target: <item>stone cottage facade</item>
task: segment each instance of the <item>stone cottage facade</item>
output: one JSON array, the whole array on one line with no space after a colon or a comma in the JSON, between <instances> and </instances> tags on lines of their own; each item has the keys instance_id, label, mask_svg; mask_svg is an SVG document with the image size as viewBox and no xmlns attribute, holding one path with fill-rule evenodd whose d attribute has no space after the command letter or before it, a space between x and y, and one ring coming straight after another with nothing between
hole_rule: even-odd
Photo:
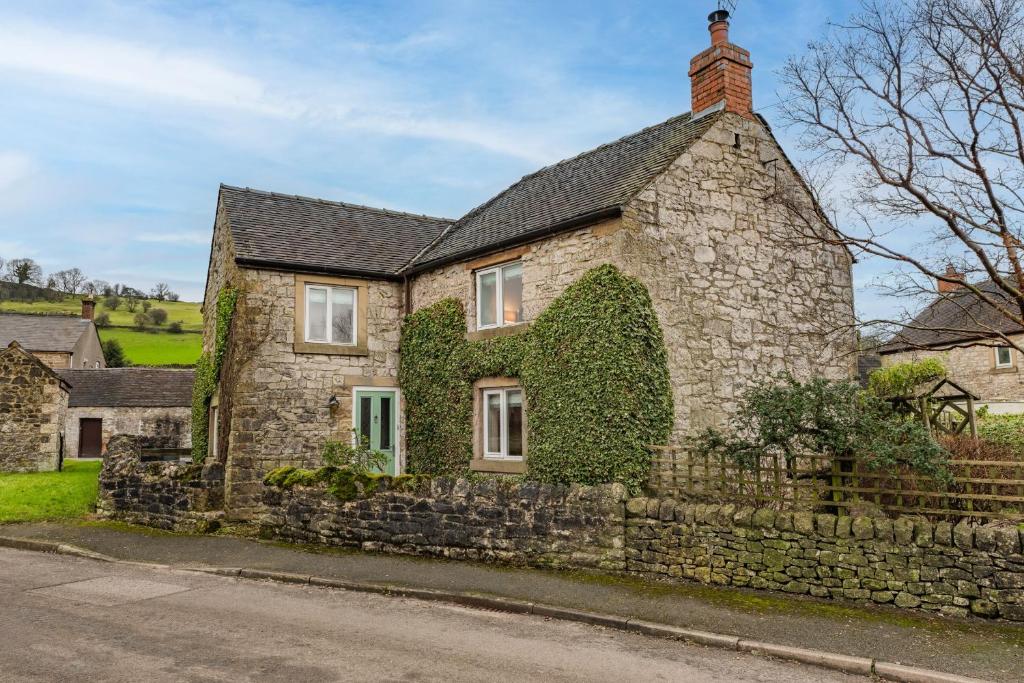
<instances>
[{"instance_id":1,"label":"stone cottage facade","mask_svg":"<svg viewBox=\"0 0 1024 683\"><path fill-rule=\"evenodd\" d=\"M979 405L985 405L993 413L1024 413L1024 376L1021 372L1022 355L994 333L998 330L1019 345L1024 345L1024 331L968 290L946 282L940 282L935 299L917 315L915 319L878 350L884 367L904 362L935 358L941 361L950 377L980 397ZM1006 299L1005 294L991 282L976 285L994 300ZM947 271L947 276L957 277L956 271Z\"/></svg>"},{"instance_id":2,"label":"stone cottage facade","mask_svg":"<svg viewBox=\"0 0 1024 683\"><path fill-rule=\"evenodd\" d=\"M593 267L609 263L644 282L652 297L667 346L678 437L720 422L734 410L741 392L755 380L785 369L799 376L853 377L855 369L851 256L839 246L801 244L785 210L774 199L780 187L803 187L764 119L752 112L749 53L728 41L728 23L717 13L711 26L712 46L691 61L692 111L535 172L457 220L403 214L341 203L221 186L205 298L205 351L214 351L217 294L230 285L240 292L218 389L211 408L211 457L226 466L226 506L243 518L259 509L264 473L281 465L316 466L324 440L349 437L353 428L390 450L396 472L402 469L402 398L397 376L402 316L450 296L464 302L469 339L521 333L567 286ZM523 393L513 378L490 378L477 386L478 411L489 414L472 469L496 472L525 471L522 443L510 435L523 424Z\"/></svg>"},{"instance_id":3,"label":"stone cottage facade","mask_svg":"<svg viewBox=\"0 0 1024 683\"><path fill-rule=\"evenodd\" d=\"M57 373L71 386L65 432L66 457L105 457L110 438L115 435L138 436L140 447L151 449L191 449L191 399L195 370L136 367L95 370L62 370Z\"/></svg>"},{"instance_id":4,"label":"stone cottage facade","mask_svg":"<svg viewBox=\"0 0 1024 683\"><path fill-rule=\"evenodd\" d=\"M26 472L53 471L59 469L63 454L63 434L67 411L69 386L60 376L35 356L24 349L16 342L11 342L0 354L0 468L0 472Z\"/></svg>"},{"instance_id":5,"label":"stone cottage facade","mask_svg":"<svg viewBox=\"0 0 1024 683\"><path fill-rule=\"evenodd\" d=\"M64 315L43 315L0 313L0 348L5 347L16 340L21 347L30 352L53 369L96 369L106 367L105 361L97 330L92 320L96 302L85 298L82 302L82 312L80 317Z\"/></svg>"}]
</instances>

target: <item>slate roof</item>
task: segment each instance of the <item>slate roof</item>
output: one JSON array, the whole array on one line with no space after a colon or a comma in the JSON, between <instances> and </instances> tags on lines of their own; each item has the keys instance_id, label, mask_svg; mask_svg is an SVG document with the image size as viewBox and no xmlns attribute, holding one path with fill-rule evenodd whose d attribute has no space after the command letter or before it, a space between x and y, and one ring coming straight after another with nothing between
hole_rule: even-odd
<instances>
[{"instance_id":1,"label":"slate roof","mask_svg":"<svg viewBox=\"0 0 1024 683\"><path fill-rule=\"evenodd\" d=\"M71 353L75 345L91 326L90 321L77 317L58 315L40 315L0 313L0 347L6 347L13 341L17 341L22 347L30 351L47 352L62 352Z\"/></svg>"},{"instance_id":2,"label":"slate roof","mask_svg":"<svg viewBox=\"0 0 1024 683\"><path fill-rule=\"evenodd\" d=\"M221 185L220 202L226 214L234 244L236 261L240 264L342 274L392 277L417 254L430 244L452 221L448 219L390 211L351 204Z\"/></svg>"},{"instance_id":3,"label":"slate roof","mask_svg":"<svg viewBox=\"0 0 1024 683\"><path fill-rule=\"evenodd\" d=\"M194 370L187 369L123 368L58 370L58 375L71 385L69 407L187 407L191 405Z\"/></svg>"},{"instance_id":4,"label":"slate roof","mask_svg":"<svg viewBox=\"0 0 1024 683\"><path fill-rule=\"evenodd\" d=\"M687 113L544 168L522 179L460 219L426 252L417 258L410 268L414 271L514 244L570 225L575 221L589 217L600 217L601 212L610 212L628 202L706 131L718 117L714 113L695 120Z\"/></svg>"},{"instance_id":5,"label":"slate roof","mask_svg":"<svg viewBox=\"0 0 1024 683\"><path fill-rule=\"evenodd\" d=\"M1003 333L1016 333L1024 330L968 290L964 289L937 298L891 339L879 349L880 353L890 353L913 348L954 346L960 343L992 336L991 330L997 330ZM975 285L988 295L1011 306L1005 293L992 280Z\"/></svg>"}]
</instances>

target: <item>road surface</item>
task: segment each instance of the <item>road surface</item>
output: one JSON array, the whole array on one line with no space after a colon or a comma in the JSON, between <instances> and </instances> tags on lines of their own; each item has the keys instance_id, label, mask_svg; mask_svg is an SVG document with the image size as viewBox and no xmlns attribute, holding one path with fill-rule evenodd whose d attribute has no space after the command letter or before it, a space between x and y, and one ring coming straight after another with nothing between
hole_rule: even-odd
<instances>
[{"instance_id":1,"label":"road surface","mask_svg":"<svg viewBox=\"0 0 1024 683\"><path fill-rule=\"evenodd\" d=\"M5 683L28 681L283 681L291 683L322 681L767 681L774 683L865 680L810 667L573 623L338 590L262 582L156 568L107 564L85 559L0 548L0 679Z\"/></svg>"}]
</instances>

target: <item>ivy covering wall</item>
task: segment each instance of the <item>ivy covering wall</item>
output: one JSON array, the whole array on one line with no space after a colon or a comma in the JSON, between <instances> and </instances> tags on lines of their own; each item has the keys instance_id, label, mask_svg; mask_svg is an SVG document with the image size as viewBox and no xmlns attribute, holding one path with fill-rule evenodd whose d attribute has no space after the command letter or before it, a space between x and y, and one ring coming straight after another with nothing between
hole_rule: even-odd
<instances>
[{"instance_id":1,"label":"ivy covering wall","mask_svg":"<svg viewBox=\"0 0 1024 683\"><path fill-rule=\"evenodd\" d=\"M192 402L192 456L194 462L203 462L208 451L209 427L209 406L216 388L227 347L227 341L239 294L237 288L225 287L218 294L216 305L215 338L212 353L203 353L196 363Z\"/></svg>"},{"instance_id":2,"label":"ivy covering wall","mask_svg":"<svg viewBox=\"0 0 1024 683\"><path fill-rule=\"evenodd\" d=\"M613 266L605 265L588 272L551 304L526 333L480 341L467 341L463 302L449 298L407 316L402 332L399 379L406 400L407 469L414 474L465 474L472 457L473 382L484 377L519 377L527 400L528 477L549 483L599 483L619 481L636 492L647 478L650 456L647 446L667 441L673 421L673 409L663 336L647 290L638 280L626 276Z\"/></svg>"}]
</instances>

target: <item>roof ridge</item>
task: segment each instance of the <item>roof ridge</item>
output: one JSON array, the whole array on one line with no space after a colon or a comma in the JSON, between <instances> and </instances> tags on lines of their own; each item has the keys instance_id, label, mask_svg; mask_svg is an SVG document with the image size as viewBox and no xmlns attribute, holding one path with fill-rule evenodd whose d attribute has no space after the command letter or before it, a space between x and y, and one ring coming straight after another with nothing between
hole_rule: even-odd
<instances>
[{"instance_id":1,"label":"roof ridge","mask_svg":"<svg viewBox=\"0 0 1024 683\"><path fill-rule=\"evenodd\" d=\"M457 220L456 225L469 219L525 181L538 175L550 169L576 160L584 156L591 154L608 147L621 143L627 139L637 137L650 130L659 127L686 117L692 118L692 112L686 112L657 123L652 124L641 129L622 136L616 139L599 145L540 168L531 173L525 175L509 185L503 190L472 209Z\"/></svg>"},{"instance_id":2,"label":"roof ridge","mask_svg":"<svg viewBox=\"0 0 1024 683\"><path fill-rule=\"evenodd\" d=\"M310 201L319 203L378 212L391 215L423 218L435 221L453 223L455 219L418 213L401 211L380 207L376 207L337 200L333 200L303 195L282 193L249 187L241 187L220 183L221 188L279 198Z\"/></svg>"}]
</instances>

